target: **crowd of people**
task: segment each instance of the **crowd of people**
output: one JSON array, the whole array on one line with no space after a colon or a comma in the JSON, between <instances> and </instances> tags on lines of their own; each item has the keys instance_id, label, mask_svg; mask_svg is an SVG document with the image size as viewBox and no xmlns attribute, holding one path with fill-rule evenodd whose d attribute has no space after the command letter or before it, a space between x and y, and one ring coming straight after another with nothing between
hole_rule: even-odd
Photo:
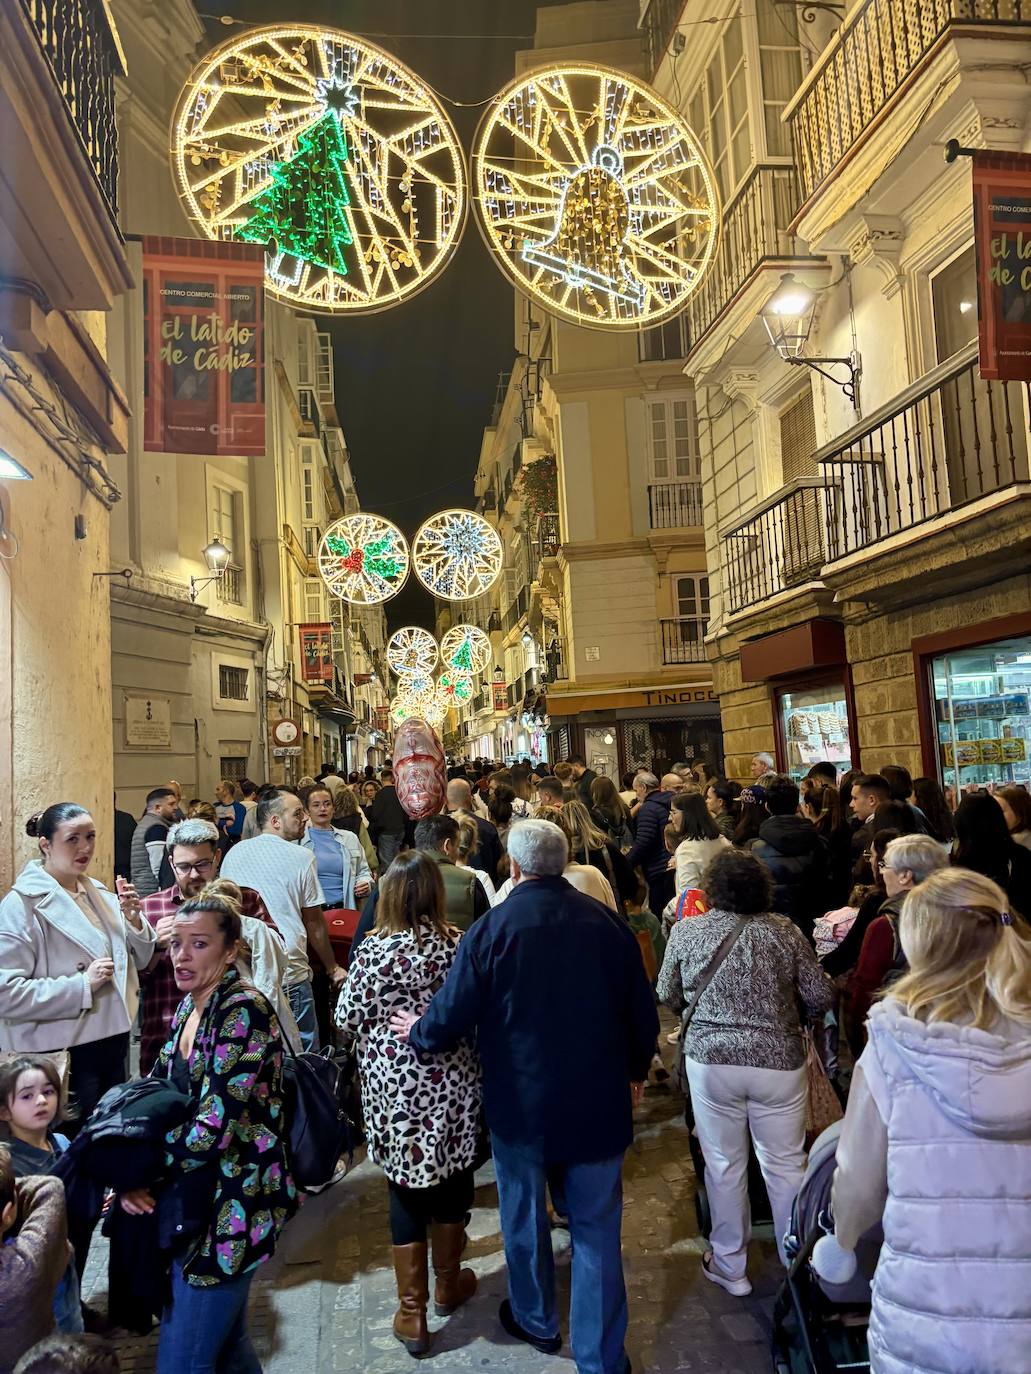
<instances>
[{"instance_id":1,"label":"crowd of people","mask_svg":"<svg viewBox=\"0 0 1031 1374\"><path fill-rule=\"evenodd\" d=\"M429 1310L443 1319L476 1296L476 1274L462 1262L478 1166L493 1158L508 1276L501 1328L545 1355L562 1347L550 1229L566 1225L572 1237L571 1343L579 1374L629 1374L627 1302L620 1249L622 1160L646 1086L668 1090L671 1066L703 1164L712 1225L699 1273L735 1297L751 1292L749 1158L753 1150L769 1200L781 1260L811 1138L814 1073L846 1104L822 1263L847 1266L860 1236L877 1220L885 1231L868 1335L877 1374L1026 1370L1031 1340L1031 1243L1003 1217L1031 1206L1031 797L1018 785L951 796L896 764L868 774L818 763L798 782L757 753L742 786L703 761L600 777L576 755L551 767L458 762L449 770L444 811L414 823L404 811L389 767L343 777L331 765L289 787L222 779L212 802L186 799L175 781L150 791L140 820L116 810L113 891L91 872L98 830L84 807L59 802L27 821L38 849L0 905L0 1372L46 1370L46 1350L108 1358L95 1341L106 1320L80 1302L79 1283L99 1224L110 1240L112 1320L142 1329L159 1319L158 1371L261 1370L246 1330L250 1282L304 1197L292 1176L285 1060L330 1045L354 1049L368 1153L385 1174L398 1303L393 1334L413 1357L432 1351ZM934 1220L954 1205L971 1220L961 1231ZM660 1043L658 1006L678 1020Z\"/></svg>"}]
</instances>

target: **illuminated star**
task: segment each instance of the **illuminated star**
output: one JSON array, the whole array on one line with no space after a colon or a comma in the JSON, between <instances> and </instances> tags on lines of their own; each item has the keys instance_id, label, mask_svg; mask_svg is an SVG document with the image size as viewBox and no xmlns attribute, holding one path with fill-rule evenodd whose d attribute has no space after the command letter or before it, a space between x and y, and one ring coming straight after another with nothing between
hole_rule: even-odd
<instances>
[{"instance_id":1,"label":"illuminated star","mask_svg":"<svg viewBox=\"0 0 1031 1374\"><path fill-rule=\"evenodd\" d=\"M328 77L319 79L316 83L317 99L342 122L345 117L354 118L358 112L359 98L353 86L344 80L338 74L334 73Z\"/></svg>"}]
</instances>

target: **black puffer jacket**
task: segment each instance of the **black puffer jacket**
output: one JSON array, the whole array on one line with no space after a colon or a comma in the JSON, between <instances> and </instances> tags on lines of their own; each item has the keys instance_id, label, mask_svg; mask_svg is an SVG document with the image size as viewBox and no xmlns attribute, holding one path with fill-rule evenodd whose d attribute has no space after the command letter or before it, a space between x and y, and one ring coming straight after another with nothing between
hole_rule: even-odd
<instances>
[{"instance_id":1,"label":"black puffer jacket","mask_svg":"<svg viewBox=\"0 0 1031 1374\"><path fill-rule=\"evenodd\" d=\"M810 940L814 921L828 909L829 885L829 854L827 844L810 822L796 815L770 816L760 827L758 838L752 844L751 853L763 862L770 872L774 886L772 911L789 917Z\"/></svg>"}]
</instances>

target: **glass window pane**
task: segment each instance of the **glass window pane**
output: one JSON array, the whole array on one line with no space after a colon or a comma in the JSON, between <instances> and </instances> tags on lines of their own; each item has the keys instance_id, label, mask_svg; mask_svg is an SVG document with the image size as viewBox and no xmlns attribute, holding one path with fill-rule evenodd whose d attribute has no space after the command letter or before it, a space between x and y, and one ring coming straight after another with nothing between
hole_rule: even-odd
<instances>
[{"instance_id":1,"label":"glass window pane","mask_svg":"<svg viewBox=\"0 0 1031 1374\"><path fill-rule=\"evenodd\" d=\"M792 142L790 129L781 120L782 106L769 104L764 107L767 151L770 156L790 156L792 152Z\"/></svg>"},{"instance_id":2,"label":"glass window pane","mask_svg":"<svg viewBox=\"0 0 1031 1374\"><path fill-rule=\"evenodd\" d=\"M740 180L749 167L752 160L749 121L746 119L734 136L732 142L732 148L733 174L736 182Z\"/></svg>"},{"instance_id":3,"label":"glass window pane","mask_svg":"<svg viewBox=\"0 0 1031 1374\"><path fill-rule=\"evenodd\" d=\"M976 301L977 302L974 247L972 245L932 278L932 305L934 317L937 361L944 361L977 336L978 331Z\"/></svg>"},{"instance_id":4,"label":"glass window pane","mask_svg":"<svg viewBox=\"0 0 1031 1374\"><path fill-rule=\"evenodd\" d=\"M843 682L835 682L823 687L779 692L778 696L788 775L797 781L803 778L813 764L822 760L834 763L840 774L852 767L845 688Z\"/></svg>"},{"instance_id":5,"label":"glass window pane","mask_svg":"<svg viewBox=\"0 0 1031 1374\"><path fill-rule=\"evenodd\" d=\"M760 53L760 60L764 98L768 101L774 101L785 105L791 98L800 82L801 74L801 65L798 50L763 48Z\"/></svg>"},{"instance_id":6,"label":"glass window pane","mask_svg":"<svg viewBox=\"0 0 1031 1374\"><path fill-rule=\"evenodd\" d=\"M744 66L740 66L730 83L728 94L729 120L732 128L736 128L747 114L748 105L747 82Z\"/></svg>"},{"instance_id":7,"label":"glass window pane","mask_svg":"<svg viewBox=\"0 0 1031 1374\"><path fill-rule=\"evenodd\" d=\"M729 77L743 58L743 50L742 27L740 21L735 19L728 27L724 35L723 44L726 71Z\"/></svg>"},{"instance_id":8,"label":"glass window pane","mask_svg":"<svg viewBox=\"0 0 1031 1374\"><path fill-rule=\"evenodd\" d=\"M942 655L932 661L930 675L938 741L938 765L943 784L952 793L953 803L967 786L1031 785L1031 637L1024 637Z\"/></svg>"}]
</instances>

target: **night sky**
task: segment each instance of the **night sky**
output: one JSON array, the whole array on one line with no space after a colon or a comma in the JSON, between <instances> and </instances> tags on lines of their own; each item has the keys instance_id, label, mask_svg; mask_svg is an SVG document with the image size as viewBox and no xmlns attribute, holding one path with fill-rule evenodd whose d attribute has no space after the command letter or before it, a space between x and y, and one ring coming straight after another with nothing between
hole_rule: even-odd
<instances>
[{"instance_id":1,"label":"night sky","mask_svg":"<svg viewBox=\"0 0 1031 1374\"><path fill-rule=\"evenodd\" d=\"M462 241L446 269L422 293L389 310L362 317L325 321L334 339L337 406L363 508L393 519L410 539L423 519L446 505L470 505L482 430L490 416L499 372L510 369L513 358L513 291L490 259L470 214ZM406 62L441 95L463 102L483 102L514 75L514 51L531 46L538 0L297 0L292 6L265 0L237 0L210 8L250 24L295 21L327 24L364 36ZM386 605L390 626L416 622L433 627L433 601L412 575L402 594ZM444 100L467 158L482 108L458 108ZM213 44L234 31L208 19Z\"/></svg>"}]
</instances>

